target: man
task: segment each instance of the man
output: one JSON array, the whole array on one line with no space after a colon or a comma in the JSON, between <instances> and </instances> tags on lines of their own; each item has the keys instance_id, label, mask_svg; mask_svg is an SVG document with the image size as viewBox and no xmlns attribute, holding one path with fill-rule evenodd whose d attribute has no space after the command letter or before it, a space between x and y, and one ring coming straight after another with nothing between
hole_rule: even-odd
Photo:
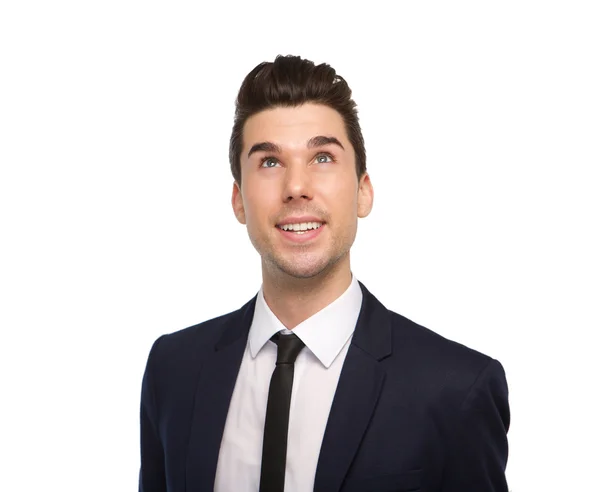
<instances>
[{"instance_id":1,"label":"man","mask_svg":"<svg viewBox=\"0 0 600 492\"><path fill-rule=\"evenodd\" d=\"M352 274L349 254L357 229L357 217L367 217L373 204L373 189L366 167L366 155L354 101L347 83L328 64L317 65L300 57L277 57L273 63L262 63L249 73L240 88L230 146L230 162L234 180L231 206L239 222L246 225L252 243L262 258L262 285L257 295L239 310L158 339L151 349L142 386L140 492L252 491L321 492L379 491L474 492L507 491L505 476L509 420L508 391L501 363L438 335L385 308Z\"/></svg>"}]
</instances>

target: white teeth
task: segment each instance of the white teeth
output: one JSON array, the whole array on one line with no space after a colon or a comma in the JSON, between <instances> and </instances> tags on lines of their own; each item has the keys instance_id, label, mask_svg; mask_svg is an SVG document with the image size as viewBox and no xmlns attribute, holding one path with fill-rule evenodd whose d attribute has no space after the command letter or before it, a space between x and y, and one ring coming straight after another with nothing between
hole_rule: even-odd
<instances>
[{"instance_id":1,"label":"white teeth","mask_svg":"<svg viewBox=\"0 0 600 492\"><path fill-rule=\"evenodd\" d=\"M298 231L296 232L305 231L311 229L317 229L323 224L319 222L308 222L306 223L286 224L279 227L283 230L290 231Z\"/></svg>"}]
</instances>

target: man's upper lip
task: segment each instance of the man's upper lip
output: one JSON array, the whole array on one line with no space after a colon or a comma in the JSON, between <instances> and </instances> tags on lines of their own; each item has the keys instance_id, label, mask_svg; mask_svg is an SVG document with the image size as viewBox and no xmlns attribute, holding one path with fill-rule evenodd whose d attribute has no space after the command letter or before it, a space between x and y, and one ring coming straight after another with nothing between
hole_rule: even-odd
<instances>
[{"instance_id":1,"label":"man's upper lip","mask_svg":"<svg viewBox=\"0 0 600 492\"><path fill-rule=\"evenodd\" d=\"M277 226L282 226L288 224L292 224L310 222L315 222L324 223L323 220L314 216L300 216L296 217L289 217L282 220L282 221L278 222Z\"/></svg>"}]
</instances>

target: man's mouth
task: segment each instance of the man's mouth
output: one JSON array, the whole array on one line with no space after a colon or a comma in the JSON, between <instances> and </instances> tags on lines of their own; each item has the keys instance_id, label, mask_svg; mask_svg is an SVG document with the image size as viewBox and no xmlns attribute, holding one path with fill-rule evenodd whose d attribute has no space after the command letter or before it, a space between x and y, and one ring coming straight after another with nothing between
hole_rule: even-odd
<instances>
[{"instance_id":1,"label":"man's mouth","mask_svg":"<svg viewBox=\"0 0 600 492\"><path fill-rule=\"evenodd\" d=\"M322 222L303 222L300 223L277 225L277 227L285 231L294 232L298 234L304 234L308 231L319 229L323 224Z\"/></svg>"}]
</instances>

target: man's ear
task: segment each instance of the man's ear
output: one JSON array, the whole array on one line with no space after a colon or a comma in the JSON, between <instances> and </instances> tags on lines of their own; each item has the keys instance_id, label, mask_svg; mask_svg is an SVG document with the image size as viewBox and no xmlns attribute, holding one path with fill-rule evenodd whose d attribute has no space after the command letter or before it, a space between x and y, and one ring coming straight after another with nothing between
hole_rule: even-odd
<instances>
[{"instance_id":1,"label":"man's ear","mask_svg":"<svg viewBox=\"0 0 600 492\"><path fill-rule=\"evenodd\" d=\"M373 187L369 175L365 172L359 181L357 214L359 218L363 218L369 215L372 209L373 205L374 196L374 192Z\"/></svg>"},{"instance_id":2,"label":"man's ear","mask_svg":"<svg viewBox=\"0 0 600 492\"><path fill-rule=\"evenodd\" d=\"M233 184L232 197L232 207L235 215L238 221L242 224L246 224L246 219L242 195L240 187L235 180Z\"/></svg>"}]
</instances>

